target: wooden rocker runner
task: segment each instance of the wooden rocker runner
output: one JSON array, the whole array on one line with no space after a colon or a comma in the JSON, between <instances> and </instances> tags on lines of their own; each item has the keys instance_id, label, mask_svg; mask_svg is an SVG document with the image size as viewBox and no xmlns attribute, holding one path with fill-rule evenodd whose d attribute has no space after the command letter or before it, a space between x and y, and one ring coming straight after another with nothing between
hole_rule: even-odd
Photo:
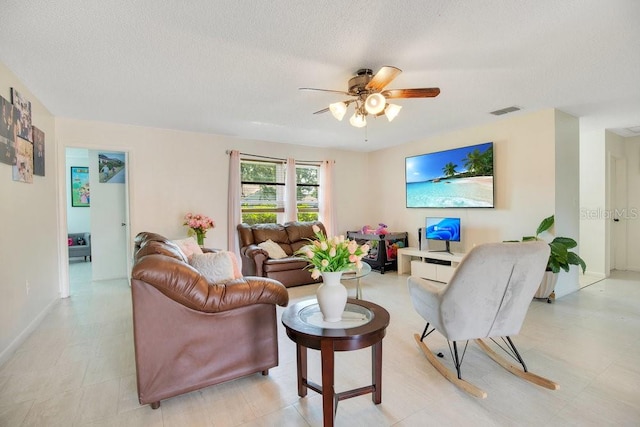
<instances>
[{"instance_id":1,"label":"wooden rocker runner","mask_svg":"<svg viewBox=\"0 0 640 427\"><path fill-rule=\"evenodd\" d=\"M539 285L546 266L549 254L549 246L544 242L510 242L486 244L474 247L461 262L448 284L433 282L411 276L408 280L409 291L414 308L428 322L422 334L413 334L416 342L428 360L445 378L470 395L480 398L486 398L488 393L461 378L461 366L469 340L475 340L478 346L497 363L513 374L537 385L553 390L559 389L559 385L550 380L529 372L523 360L510 337L519 333L528 308ZM424 342L425 338L437 329L449 342L449 348L457 373L450 371L433 353ZM489 338L522 367L513 364L490 348L482 338ZM460 354L458 342L466 342Z\"/></svg>"}]
</instances>

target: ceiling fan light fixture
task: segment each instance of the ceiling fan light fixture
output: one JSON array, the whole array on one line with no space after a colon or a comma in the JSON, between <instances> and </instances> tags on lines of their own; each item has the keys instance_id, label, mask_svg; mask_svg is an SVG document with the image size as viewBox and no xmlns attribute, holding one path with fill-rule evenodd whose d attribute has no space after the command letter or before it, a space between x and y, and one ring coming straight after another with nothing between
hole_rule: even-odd
<instances>
[{"instance_id":1,"label":"ceiling fan light fixture","mask_svg":"<svg viewBox=\"0 0 640 427\"><path fill-rule=\"evenodd\" d=\"M385 97L379 93L374 93L369 95L366 99L365 104L365 108L368 113L373 115L377 114L381 112L385 109L386 101Z\"/></svg>"},{"instance_id":2,"label":"ceiling fan light fixture","mask_svg":"<svg viewBox=\"0 0 640 427\"><path fill-rule=\"evenodd\" d=\"M343 102L337 102L329 105L329 109L334 117L338 120L341 121L345 115L347 110L347 105Z\"/></svg>"},{"instance_id":3,"label":"ceiling fan light fixture","mask_svg":"<svg viewBox=\"0 0 640 427\"><path fill-rule=\"evenodd\" d=\"M352 115L349 121L352 126L359 128L366 126L366 120L365 116L357 112Z\"/></svg>"},{"instance_id":4,"label":"ceiling fan light fixture","mask_svg":"<svg viewBox=\"0 0 640 427\"><path fill-rule=\"evenodd\" d=\"M388 104L384 112L389 122L391 122L398 114L402 108L402 106L395 104Z\"/></svg>"}]
</instances>

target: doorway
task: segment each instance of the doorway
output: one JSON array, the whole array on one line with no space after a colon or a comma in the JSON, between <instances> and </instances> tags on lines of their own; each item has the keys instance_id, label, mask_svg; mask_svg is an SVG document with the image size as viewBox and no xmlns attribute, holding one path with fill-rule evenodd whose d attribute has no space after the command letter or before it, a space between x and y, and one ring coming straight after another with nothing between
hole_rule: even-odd
<instances>
[{"instance_id":1,"label":"doorway","mask_svg":"<svg viewBox=\"0 0 640 427\"><path fill-rule=\"evenodd\" d=\"M61 295L65 297L75 293L73 288L77 286L86 286L92 281L106 280L127 278L129 269L129 208L128 151L99 150L88 148L65 147L66 178L65 183L66 202L64 205L67 233L89 232L91 237L91 261L87 262L83 259L63 257L68 267L66 281L62 280ZM88 180L83 186L84 203L77 203L78 196L74 191L71 173L71 167L82 167L88 171Z\"/></svg>"}]
</instances>

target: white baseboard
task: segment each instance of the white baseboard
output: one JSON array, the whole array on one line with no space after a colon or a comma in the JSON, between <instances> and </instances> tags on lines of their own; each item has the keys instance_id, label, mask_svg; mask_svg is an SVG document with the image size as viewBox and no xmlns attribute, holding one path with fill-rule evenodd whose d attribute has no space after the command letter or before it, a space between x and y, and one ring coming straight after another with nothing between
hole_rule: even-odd
<instances>
[{"instance_id":1,"label":"white baseboard","mask_svg":"<svg viewBox=\"0 0 640 427\"><path fill-rule=\"evenodd\" d=\"M602 279L606 278L606 276L604 273L600 272L596 272L588 270L587 269L583 275L590 276ZM578 273L581 274L583 273Z\"/></svg>"},{"instance_id":2,"label":"white baseboard","mask_svg":"<svg viewBox=\"0 0 640 427\"><path fill-rule=\"evenodd\" d=\"M60 300L58 296L50 302L32 321L9 345L9 346L0 352L0 366L4 365L19 347L39 325L47 314L50 312L54 304Z\"/></svg>"}]
</instances>

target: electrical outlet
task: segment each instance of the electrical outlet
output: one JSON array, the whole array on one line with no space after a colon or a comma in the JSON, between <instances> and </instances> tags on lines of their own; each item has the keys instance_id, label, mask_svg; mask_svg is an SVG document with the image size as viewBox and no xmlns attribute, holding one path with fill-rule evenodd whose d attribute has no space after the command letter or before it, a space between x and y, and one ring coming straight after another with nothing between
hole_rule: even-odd
<instances>
[{"instance_id":1,"label":"electrical outlet","mask_svg":"<svg viewBox=\"0 0 640 427\"><path fill-rule=\"evenodd\" d=\"M30 285L28 280L26 280L26 291L27 295L29 295L30 289Z\"/></svg>"}]
</instances>

